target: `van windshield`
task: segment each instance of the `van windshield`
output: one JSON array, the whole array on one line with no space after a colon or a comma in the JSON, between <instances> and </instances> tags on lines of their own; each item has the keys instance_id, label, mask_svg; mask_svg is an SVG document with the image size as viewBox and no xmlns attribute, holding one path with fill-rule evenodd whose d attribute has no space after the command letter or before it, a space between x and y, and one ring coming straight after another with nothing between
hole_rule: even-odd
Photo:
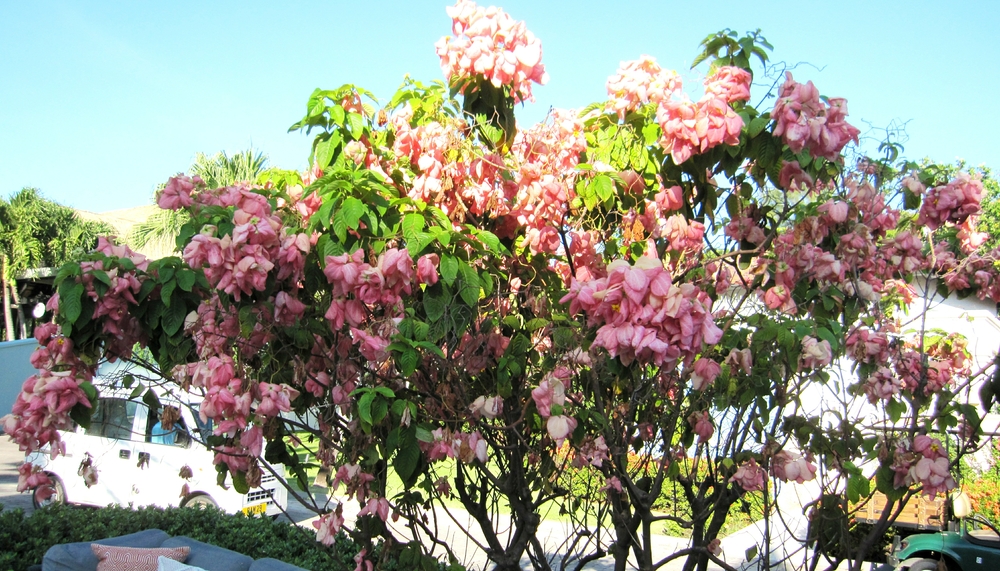
<instances>
[{"instance_id":1,"label":"van windshield","mask_svg":"<svg viewBox=\"0 0 1000 571\"><path fill-rule=\"evenodd\" d=\"M199 411L199 403L194 403L189 405L191 411L196 423L202 442L206 441L208 437L212 436L213 426L212 419L210 419L206 422L202 420Z\"/></svg>"}]
</instances>

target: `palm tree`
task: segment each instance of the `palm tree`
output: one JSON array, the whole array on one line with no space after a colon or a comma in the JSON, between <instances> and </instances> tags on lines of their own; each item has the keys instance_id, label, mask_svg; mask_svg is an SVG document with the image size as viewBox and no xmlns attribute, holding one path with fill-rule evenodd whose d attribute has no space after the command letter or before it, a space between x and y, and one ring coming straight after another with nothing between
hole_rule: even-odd
<instances>
[{"instance_id":1,"label":"palm tree","mask_svg":"<svg viewBox=\"0 0 1000 571\"><path fill-rule=\"evenodd\" d=\"M261 152L248 149L230 157L223 151L210 157L202 153L197 154L194 162L188 170L188 175L200 177L208 187L213 189L237 184L254 182L266 169L267 157ZM144 222L137 225L130 231L127 241L132 247L137 249L152 244L164 245L166 250L173 250L173 243L188 219L187 215L184 211L162 210L152 215Z\"/></svg>"},{"instance_id":2,"label":"palm tree","mask_svg":"<svg viewBox=\"0 0 1000 571\"><path fill-rule=\"evenodd\" d=\"M11 302L20 306L15 279L29 269L58 266L79 257L96 246L97 237L102 234L113 233L113 228L103 223L80 220L73 209L44 199L38 190L33 188L24 188L6 201L0 199L0 279L3 291L4 321L7 340L14 340L15 333L11 310ZM26 337L25 321L22 314L20 322L20 337Z\"/></svg>"}]
</instances>

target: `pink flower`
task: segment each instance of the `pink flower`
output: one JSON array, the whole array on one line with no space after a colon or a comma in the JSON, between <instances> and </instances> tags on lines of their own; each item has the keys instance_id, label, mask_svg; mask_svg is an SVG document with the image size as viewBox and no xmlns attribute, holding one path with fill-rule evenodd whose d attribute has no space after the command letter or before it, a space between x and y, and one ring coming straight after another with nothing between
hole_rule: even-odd
<instances>
[{"instance_id":1,"label":"pink flower","mask_svg":"<svg viewBox=\"0 0 1000 571\"><path fill-rule=\"evenodd\" d=\"M809 369L818 369L826 366L830 364L832 360L832 350L829 342L825 340L820 341L815 338L810 336L805 336L802 341L802 352L800 356L799 364L800 370Z\"/></svg>"},{"instance_id":2,"label":"pink flower","mask_svg":"<svg viewBox=\"0 0 1000 571\"><path fill-rule=\"evenodd\" d=\"M734 369L738 369L742 370L744 374L749 374L752 370L752 354L749 348L739 350L732 348L725 362Z\"/></svg>"},{"instance_id":3,"label":"pink flower","mask_svg":"<svg viewBox=\"0 0 1000 571\"><path fill-rule=\"evenodd\" d=\"M951 222L957 224L964 222L968 217L979 213L983 190L983 185L978 176L972 176L967 173L961 172L944 186L934 187L928 190L921 205L917 223L926 225L932 229L936 229L946 222Z\"/></svg>"},{"instance_id":4,"label":"pink flower","mask_svg":"<svg viewBox=\"0 0 1000 571\"><path fill-rule=\"evenodd\" d=\"M515 101L533 100L530 82L544 85L548 78L541 60L541 44L522 22L516 22L502 10L492 7L485 10L469 0L459 0L455 6L447 8L447 13L452 19L455 38L443 37L435 45L445 75L453 82L482 76L496 87L509 86Z\"/></svg>"},{"instance_id":5,"label":"pink flower","mask_svg":"<svg viewBox=\"0 0 1000 571\"><path fill-rule=\"evenodd\" d=\"M628 113L636 110L646 103L658 103L681 88L681 79L674 71L662 69L651 56L644 55L638 60L622 62L615 75L608 78L606 86L609 97L608 108L624 120Z\"/></svg>"},{"instance_id":6,"label":"pink flower","mask_svg":"<svg viewBox=\"0 0 1000 571\"><path fill-rule=\"evenodd\" d=\"M714 427L707 411L703 411L699 413L697 412L692 413L688 418L689 423L693 429L694 433L698 436L698 443L701 444L709 441L714 433Z\"/></svg>"},{"instance_id":7,"label":"pink flower","mask_svg":"<svg viewBox=\"0 0 1000 571\"><path fill-rule=\"evenodd\" d=\"M556 441L556 445L560 445L565 438L575 430L577 423L576 419L563 415L557 416L550 416L546 424L547 431L551 438Z\"/></svg>"},{"instance_id":8,"label":"pink flower","mask_svg":"<svg viewBox=\"0 0 1000 571\"><path fill-rule=\"evenodd\" d=\"M332 513L324 514L312 522L313 527L317 530L316 537L317 541L326 546L330 546L334 544L337 535L344 523L344 518L342 512L342 505L338 505L336 511Z\"/></svg>"},{"instance_id":9,"label":"pink flower","mask_svg":"<svg viewBox=\"0 0 1000 571\"><path fill-rule=\"evenodd\" d=\"M733 66L722 66L717 69L715 73L704 80L706 93L712 94L728 103L739 101L748 101L750 97L750 87L752 79L749 72L741 68Z\"/></svg>"},{"instance_id":10,"label":"pink flower","mask_svg":"<svg viewBox=\"0 0 1000 571\"><path fill-rule=\"evenodd\" d=\"M163 209L176 210L190 206L194 203L191 194L197 187L204 187L204 183L199 176L191 177L182 174L170 178L162 190L158 192L156 197L158 205Z\"/></svg>"},{"instance_id":11,"label":"pink flower","mask_svg":"<svg viewBox=\"0 0 1000 571\"><path fill-rule=\"evenodd\" d=\"M480 396L470 405L470 409L475 416L483 417L489 420L493 420L503 412L503 399L498 396L488 397Z\"/></svg>"},{"instance_id":12,"label":"pink flower","mask_svg":"<svg viewBox=\"0 0 1000 571\"><path fill-rule=\"evenodd\" d=\"M734 482L741 486L744 490L750 492L759 491L763 491L765 487L764 482L764 472L763 468L759 466L753 457L750 460L741 464L736 473L731 477L730 482Z\"/></svg>"},{"instance_id":13,"label":"pink flower","mask_svg":"<svg viewBox=\"0 0 1000 571\"><path fill-rule=\"evenodd\" d=\"M787 190L808 191L813 187L814 181L812 177L802 169L797 161L786 161L782 166L779 175L779 184L781 188Z\"/></svg>"},{"instance_id":14,"label":"pink flower","mask_svg":"<svg viewBox=\"0 0 1000 571\"><path fill-rule=\"evenodd\" d=\"M800 484L814 479L817 470L816 466L801 456L797 454L783 450L774 455L772 459L771 468L774 476L784 481L794 481Z\"/></svg>"},{"instance_id":15,"label":"pink flower","mask_svg":"<svg viewBox=\"0 0 1000 571\"><path fill-rule=\"evenodd\" d=\"M764 295L764 303L769 309L776 310L791 314L795 313L797 307L794 301L791 297L791 293L789 289L781 285L777 285L767 290Z\"/></svg>"},{"instance_id":16,"label":"pink flower","mask_svg":"<svg viewBox=\"0 0 1000 571\"><path fill-rule=\"evenodd\" d=\"M707 547L708 551L713 555L717 557L721 556L722 552L721 540L718 538L713 538L709 543Z\"/></svg>"},{"instance_id":17,"label":"pink flower","mask_svg":"<svg viewBox=\"0 0 1000 571\"><path fill-rule=\"evenodd\" d=\"M369 498L366 504L359 512L357 517L362 517L366 515L377 515L383 522L387 521L391 507L387 499L385 498Z\"/></svg>"},{"instance_id":18,"label":"pink flower","mask_svg":"<svg viewBox=\"0 0 1000 571\"><path fill-rule=\"evenodd\" d=\"M835 161L846 144L851 141L858 143L859 130L846 122L847 110L846 100L839 98L831 98L824 104L821 100L818 91L811 81L804 85L794 81L791 72L786 72L786 81L781 88L781 92L772 112L772 116L775 120L774 136L781 137L794 154L807 148L812 155Z\"/></svg>"},{"instance_id":19,"label":"pink flower","mask_svg":"<svg viewBox=\"0 0 1000 571\"><path fill-rule=\"evenodd\" d=\"M702 391L712 384L721 371L720 365L712 359L700 358L693 363L690 379L692 384L692 389L696 391Z\"/></svg>"},{"instance_id":20,"label":"pink flower","mask_svg":"<svg viewBox=\"0 0 1000 571\"><path fill-rule=\"evenodd\" d=\"M19 474L17 488L17 492L24 492L38 487L45 486L39 493L48 497L54 492L51 481L45 472L41 470L41 467L25 462L19 466L18 471Z\"/></svg>"},{"instance_id":21,"label":"pink flower","mask_svg":"<svg viewBox=\"0 0 1000 571\"><path fill-rule=\"evenodd\" d=\"M419 283L430 285L437 283L439 278L438 273L439 257L437 253L422 255L417 261L416 276Z\"/></svg>"},{"instance_id":22,"label":"pink flower","mask_svg":"<svg viewBox=\"0 0 1000 571\"><path fill-rule=\"evenodd\" d=\"M265 416L276 416L282 412L289 412L291 409L291 401L295 400L299 395L299 391L287 385L262 382L258 384L258 389L260 393L260 403L257 408L256 413Z\"/></svg>"}]
</instances>

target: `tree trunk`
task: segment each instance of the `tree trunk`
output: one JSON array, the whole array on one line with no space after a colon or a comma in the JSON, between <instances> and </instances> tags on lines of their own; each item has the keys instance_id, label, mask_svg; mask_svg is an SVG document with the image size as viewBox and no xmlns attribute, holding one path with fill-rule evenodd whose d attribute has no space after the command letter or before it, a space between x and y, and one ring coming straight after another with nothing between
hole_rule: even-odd
<instances>
[{"instance_id":1,"label":"tree trunk","mask_svg":"<svg viewBox=\"0 0 1000 571\"><path fill-rule=\"evenodd\" d=\"M27 338L26 319L25 312L16 288L16 280L11 288L11 294L13 301L17 306L18 324L19 334L17 338L19 339L23 339Z\"/></svg>"},{"instance_id":2,"label":"tree trunk","mask_svg":"<svg viewBox=\"0 0 1000 571\"><path fill-rule=\"evenodd\" d=\"M0 282L2 282L3 296L4 319L6 338L7 341L12 341L14 338L14 329L12 321L10 300L7 280L6 279L6 257L0 260Z\"/></svg>"}]
</instances>

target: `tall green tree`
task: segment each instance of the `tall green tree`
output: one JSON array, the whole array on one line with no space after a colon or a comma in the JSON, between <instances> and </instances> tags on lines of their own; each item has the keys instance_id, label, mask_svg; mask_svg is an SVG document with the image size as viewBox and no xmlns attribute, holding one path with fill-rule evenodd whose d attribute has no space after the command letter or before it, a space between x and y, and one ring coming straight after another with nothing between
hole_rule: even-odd
<instances>
[{"instance_id":1,"label":"tall green tree","mask_svg":"<svg viewBox=\"0 0 1000 571\"><path fill-rule=\"evenodd\" d=\"M79 219L73 209L46 199L35 188L24 188L7 200L0 200L0 281L2 279L5 334L7 340L14 340L16 333L11 308L13 303L19 303L15 279L29 269L58 266L77 258L95 247L99 235L113 232L113 228L104 223ZM20 319L20 337L26 336L24 320Z\"/></svg>"},{"instance_id":2,"label":"tall green tree","mask_svg":"<svg viewBox=\"0 0 1000 571\"><path fill-rule=\"evenodd\" d=\"M267 157L261 152L248 149L230 157L223 151L211 156L201 153L197 154L194 162L187 171L190 176L199 176L209 188L218 188L236 184L254 182L267 168ZM135 226L128 235L128 243L134 248L142 248L150 244L159 243L172 245L189 217L183 211L161 210L150 216L146 221Z\"/></svg>"}]
</instances>

